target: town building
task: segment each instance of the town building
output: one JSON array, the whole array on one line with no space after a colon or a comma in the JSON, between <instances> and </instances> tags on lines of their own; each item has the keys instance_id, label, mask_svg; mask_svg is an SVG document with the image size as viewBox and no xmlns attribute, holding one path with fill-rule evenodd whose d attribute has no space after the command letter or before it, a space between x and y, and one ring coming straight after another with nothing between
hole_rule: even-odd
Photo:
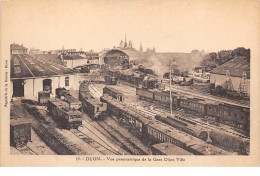
<instances>
[{"instance_id":1,"label":"town building","mask_svg":"<svg viewBox=\"0 0 260 176\"><path fill-rule=\"evenodd\" d=\"M79 55L66 55L62 54L61 56L60 54L60 58L62 62L63 60L65 67L72 69L76 67L81 66L87 65L88 61L88 59Z\"/></svg>"},{"instance_id":2,"label":"town building","mask_svg":"<svg viewBox=\"0 0 260 176\"><path fill-rule=\"evenodd\" d=\"M221 85L222 87L226 87L227 89L234 90L238 92L246 93L249 97L250 95L250 59L245 57L240 56L236 56L235 58L218 67L214 69L210 72L210 83L212 83L216 85Z\"/></svg>"},{"instance_id":3,"label":"town building","mask_svg":"<svg viewBox=\"0 0 260 176\"><path fill-rule=\"evenodd\" d=\"M100 65L99 54L100 53L93 52L91 49L89 52L85 52L85 56L87 59L88 66L90 64L95 64Z\"/></svg>"},{"instance_id":4,"label":"town building","mask_svg":"<svg viewBox=\"0 0 260 176\"><path fill-rule=\"evenodd\" d=\"M24 44L18 45L20 44L14 44L16 43L10 45L10 54L27 54L27 50L29 50L27 48L22 45Z\"/></svg>"}]
</instances>

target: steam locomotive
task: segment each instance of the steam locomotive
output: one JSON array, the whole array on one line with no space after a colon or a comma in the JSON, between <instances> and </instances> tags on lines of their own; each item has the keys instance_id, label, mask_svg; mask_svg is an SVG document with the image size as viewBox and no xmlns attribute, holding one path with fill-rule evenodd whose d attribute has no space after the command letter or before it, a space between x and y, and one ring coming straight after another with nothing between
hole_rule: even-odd
<instances>
[{"instance_id":1,"label":"steam locomotive","mask_svg":"<svg viewBox=\"0 0 260 176\"><path fill-rule=\"evenodd\" d=\"M78 126L82 125L82 113L79 111L75 109L71 109L68 103L61 100L57 98L51 98L53 99L49 99L47 104L47 108L49 112L49 113L53 118L60 126L61 127L67 129L77 129L78 127Z\"/></svg>"},{"instance_id":2,"label":"steam locomotive","mask_svg":"<svg viewBox=\"0 0 260 176\"><path fill-rule=\"evenodd\" d=\"M92 119L100 119L105 117L107 108L107 104L99 101L99 100L94 98L90 93L89 88L89 83L87 82L83 83L81 83L79 90L79 99L82 103L82 110L88 114Z\"/></svg>"},{"instance_id":3,"label":"steam locomotive","mask_svg":"<svg viewBox=\"0 0 260 176\"><path fill-rule=\"evenodd\" d=\"M115 76L107 75L105 75L105 82L108 84L112 85L116 85L118 80Z\"/></svg>"},{"instance_id":4,"label":"steam locomotive","mask_svg":"<svg viewBox=\"0 0 260 176\"><path fill-rule=\"evenodd\" d=\"M107 74L115 77L119 79L120 80L127 82L136 87L153 88L157 88L158 86L158 79L153 76L143 75L145 74L131 73L123 72L119 71L115 71L109 70Z\"/></svg>"},{"instance_id":5,"label":"steam locomotive","mask_svg":"<svg viewBox=\"0 0 260 176\"><path fill-rule=\"evenodd\" d=\"M76 109L78 110L82 105L82 103L70 94L69 90L67 90L64 88L57 88L56 91L56 97L68 103L70 108L72 109Z\"/></svg>"}]
</instances>

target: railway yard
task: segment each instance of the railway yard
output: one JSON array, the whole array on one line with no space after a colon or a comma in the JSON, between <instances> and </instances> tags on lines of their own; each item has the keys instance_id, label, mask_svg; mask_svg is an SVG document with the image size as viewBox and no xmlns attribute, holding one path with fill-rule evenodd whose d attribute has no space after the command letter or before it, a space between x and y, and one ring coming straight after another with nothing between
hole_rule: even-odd
<instances>
[{"instance_id":1,"label":"railway yard","mask_svg":"<svg viewBox=\"0 0 260 176\"><path fill-rule=\"evenodd\" d=\"M12 137L16 140L11 147L11 154L18 155L126 155L152 155L172 153L179 151L179 155L185 154L202 155L248 155L250 152L250 140L248 124L249 124L249 101L237 101L221 97L217 97L206 93L195 90L187 86L171 85L172 98L170 98L169 87L167 80L160 80L166 90L154 89L153 83L145 82L138 84L139 78L127 77L111 74L111 84L109 83L110 77L106 75L106 79L102 81L88 80L85 78L80 79L80 85L79 90L75 90L57 89L55 98L46 98L45 92L43 98L38 101L19 99L11 102L11 116L15 121L11 126L14 134ZM29 133L26 139L22 138L16 139L16 134L21 123L17 117L26 117L32 127L28 127ZM170 149L176 151L167 151L168 144ZM239 120L232 120L234 115ZM209 113L215 108L213 115ZM170 106L171 104L173 109L171 114ZM159 146L165 146L160 150Z\"/></svg>"}]
</instances>

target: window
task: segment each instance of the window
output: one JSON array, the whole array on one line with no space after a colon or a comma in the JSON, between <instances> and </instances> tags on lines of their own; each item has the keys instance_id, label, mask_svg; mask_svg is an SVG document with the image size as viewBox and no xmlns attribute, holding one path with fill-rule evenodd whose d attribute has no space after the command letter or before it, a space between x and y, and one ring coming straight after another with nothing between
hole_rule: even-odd
<instances>
[{"instance_id":1,"label":"window","mask_svg":"<svg viewBox=\"0 0 260 176\"><path fill-rule=\"evenodd\" d=\"M69 86L69 77L65 77L65 85L66 87Z\"/></svg>"}]
</instances>

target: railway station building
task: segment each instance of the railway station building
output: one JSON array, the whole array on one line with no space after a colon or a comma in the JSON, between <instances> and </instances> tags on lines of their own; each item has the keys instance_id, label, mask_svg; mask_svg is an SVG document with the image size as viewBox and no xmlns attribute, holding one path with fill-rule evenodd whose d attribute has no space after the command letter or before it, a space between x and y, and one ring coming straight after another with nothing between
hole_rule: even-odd
<instances>
[{"instance_id":1,"label":"railway station building","mask_svg":"<svg viewBox=\"0 0 260 176\"><path fill-rule=\"evenodd\" d=\"M145 53L137 50L128 48L127 49L117 48L113 48L115 49L111 49L105 52L100 55L100 64L108 65L123 64L127 64L136 63L140 60L144 59L145 57Z\"/></svg>"},{"instance_id":2,"label":"railway station building","mask_svg":"<svg viewBox=\"0 0 260 176\"><path fill-rule=\"evenodd\" d=\"M12 99L20 98L24 99L28 99L37 100L39 91L49 91L51 97L55 97L55 90L58 88L63 87L69 90L72 89L77 91L79 87L78 83L77 74L74 73L72 69L69 69L64 66L51 61L45 58L41 57L34 57L30 55L26 54L11 54L11 61L10 66L11 70L10 83L10 87L11 95Z\"/></svg>"},{"instance_id":3,"label":"railway station building","mask_svg":"<svg viewBox=\"0 0 260 176\"><path fill-rule=\"evenodd\" d=\"M210 83L223 86L223 85L228 83L228 88L236 91L246 93L249 97L250 95L250 59L245 57L240 56L236 56L235 58L218 67L214 69L210 72Z\"/></svg>"}]
</instances>

